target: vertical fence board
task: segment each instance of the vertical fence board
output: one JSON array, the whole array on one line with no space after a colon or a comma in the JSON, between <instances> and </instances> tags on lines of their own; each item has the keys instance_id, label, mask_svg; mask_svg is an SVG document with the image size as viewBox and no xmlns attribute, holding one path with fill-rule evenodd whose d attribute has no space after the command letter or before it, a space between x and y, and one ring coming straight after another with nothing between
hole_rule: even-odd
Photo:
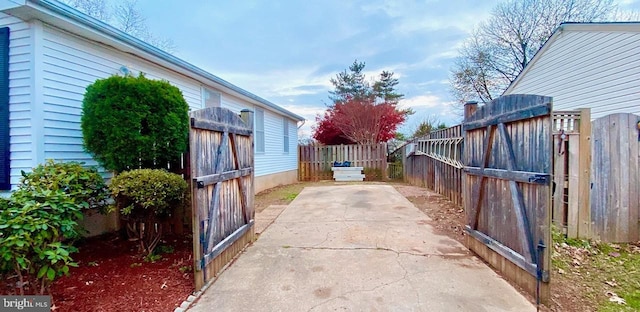
<instances>
[{"instance_id":1,"label":"vertical fence board","mask_svg":"<svg viewBox=\"0 0 640 312\"><path fill-rule=\"evenodd\" d=\"M578 194L579 204L578 237L585 238L591 238L591 222L590 201L591 173L590 175L591 167L591 118L590 109L580 109L580 119L578 125L580 136L580 149L578 153L579 157L579 185Z\"/></svg>"},{"instance_id":2,"label":"vertical fence board","mask_svg":"<svg viewBox=\"0 0 640 312\"><path fill-rule=\"evenodd\" d=\"M579 148L580 140L579 136L573 135L569 135L569 142L568 159L569 163L568 172L568 191L569 189L567 205L567 237L572 238L578 238L579 214L579 190L578 192L580 174L579 159Z\"/></svg>"},{"instance_id":3,"label":"vertical fence board","mask_svg":"<svg viewBox=\"0 0 640 312\"><path fill-rule=\"evenodd\" d=\"M380 180L385 179L387 168L387 150L386 143L362 145L340 145L318 146L298 146L299 154L299 167L306 167L306 164L312 164L309 168L298 172L299 181L315 181L332 179L332 173L330 169L334 161L341 162L350 161L352 166L365 167L366 180Z\"/></svg>"},{"instance_id":4,"label":"vertical fence board","mask_svg":"<svg viewBox=\"0 0 640 312\"><path fill-rule=\"evenodd\" d=\"M638 127L640 121L640 117L633 115L629 115L628 118L629 126L626 128L629 133L629 170L629 186L628 193L623 195L629 197L629 217L630 227L627 241L632 242L640 241L640 187L640 136L640 130Z\"/></svg>"}]
</instances>

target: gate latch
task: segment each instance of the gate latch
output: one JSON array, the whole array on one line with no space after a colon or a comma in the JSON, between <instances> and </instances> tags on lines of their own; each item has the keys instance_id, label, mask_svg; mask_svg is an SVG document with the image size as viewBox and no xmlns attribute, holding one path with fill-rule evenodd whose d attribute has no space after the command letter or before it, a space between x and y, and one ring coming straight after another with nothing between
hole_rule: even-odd
<instances>
[{"instance_id":1,"label":"gate latch","mask_svg":"<svg viewBox=\"0 0 640 312\"><path fill-rule=\"evenodd\" d=\"M543 184L547 184L549 181L549 175L533 175L528 178L529 183Z\"/></svg>"},{"instance_id":2,"label":"gate latch","mask_svg":"<svg viewBox=\"0 0 640 312\"><path fill-rule=\"evenodd\" d=\"M200 189L201 189L205 187L204 182L205 181L197 181L197 179L194 179L196 183L197 188Z\"/></svg>"}]
</instances>

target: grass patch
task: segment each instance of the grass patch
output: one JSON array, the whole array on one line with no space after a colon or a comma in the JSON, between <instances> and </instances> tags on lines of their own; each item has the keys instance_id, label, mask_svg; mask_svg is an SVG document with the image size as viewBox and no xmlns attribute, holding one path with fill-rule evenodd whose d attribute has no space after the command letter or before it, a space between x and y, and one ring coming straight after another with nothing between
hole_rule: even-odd
<instances>
[{"instance_id":1,"label":"grass patch","mask_svg":"<svg viewBox=\"0 0 640 312\"><path fill-rule=\"evenodd\" d=\"M259 212L265 209L270 205L287 205L293 201L297 196L304 188L304 187L314 185L314 183L295 183L292 184L280 186L263 191L255 195L256 211Z\"/></svg>"},{"instance_id":2,"label":"grass patch","mask_svg":"<svg viewBox=\"0 0 640 312\"><path fill-rule=\"evenodd\" d=\"M637 245L629 244L597 244L598 253L594 257L594 267L599 269L596 276L621 298L625 300L626 305L621 305L617 303L609 301L604 302L598 309L600 311L640 311L640 249Z\"/></svg>"},{"instance_id":3,"label":"grass patch","mask_svg":"<svg viewBox=\"0 0 640 312\"><path fill-rule=\"evenodd\" d=\"M552 258L552 264L556 272L562 272L556 278L568 279L573 283L583 286L580 292L580 296L593 303L597 311L640 311L640 246L636 244L612 244L576 239L567 239L555 226L552 230L552 238L554 242L554 252ZM625 305L618 302L623 300Z\"/></svg>"},{"instance_id":4,"label":"grass patch","mask_svg":"<svg viewBox=\"0 0 640 312\"><path fill-rule=\"evenodd\" d=\"M294 200L297 196L300 193L288 193L290 194L285 194L282 200L290 202Z\"/></svg>"}]
</instances>

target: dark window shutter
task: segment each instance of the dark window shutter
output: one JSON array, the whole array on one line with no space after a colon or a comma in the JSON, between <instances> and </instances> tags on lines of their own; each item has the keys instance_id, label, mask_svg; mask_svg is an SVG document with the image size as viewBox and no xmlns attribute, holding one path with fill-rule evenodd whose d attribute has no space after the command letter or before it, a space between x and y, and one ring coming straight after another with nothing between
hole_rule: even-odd
<instances>
[{"instance_id":1,"label":"dark window shutter","mask_svg":"<svg viewBox=\"0 0 640 312\"><path fill-rule=\"evenodd\" d=\"M9 38L10 30L7 26L3 28L0 28L0 189L5 190L10 190L10 144L9 111Z\"/></svg>"}]
</instances>

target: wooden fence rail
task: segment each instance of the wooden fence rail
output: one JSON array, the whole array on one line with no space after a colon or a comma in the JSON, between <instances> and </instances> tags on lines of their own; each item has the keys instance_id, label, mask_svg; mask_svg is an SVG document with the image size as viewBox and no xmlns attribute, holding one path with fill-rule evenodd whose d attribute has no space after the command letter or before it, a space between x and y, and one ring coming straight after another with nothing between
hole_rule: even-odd
<instances>
[{"instance_id":1,"label":"wooden fence rail","mask_svg":"<svg viewBox=\"0 0 640 312\"><path fill-rule=\"evenodd\" d=\"M405 148L403 157L404 161L404 173L405 181L411 184L426 187L433 190L437 193L445 196L456 204L462 204L462 166L461 162L462 142L461 125L457 125L452 127L432 132L425 136L417 139Z\"/></svg>"},{"instance_id":2,"label":"wooden fence rail","mask_svg":"<svg viewBox=\"0 0 640 312\"><path fill-rule=\"evenodd\" d=\"M387 171L387 146L385 142L379 144L357 145L337 145L315 146L298 146L298 152L299 162L298 173L300 181L311 181L328 180L332 179L332 174L331 167L334 162L339 162L350 161L352 167L364 167L365 180L385 180Z\"/></svg>"}]
</instances>

